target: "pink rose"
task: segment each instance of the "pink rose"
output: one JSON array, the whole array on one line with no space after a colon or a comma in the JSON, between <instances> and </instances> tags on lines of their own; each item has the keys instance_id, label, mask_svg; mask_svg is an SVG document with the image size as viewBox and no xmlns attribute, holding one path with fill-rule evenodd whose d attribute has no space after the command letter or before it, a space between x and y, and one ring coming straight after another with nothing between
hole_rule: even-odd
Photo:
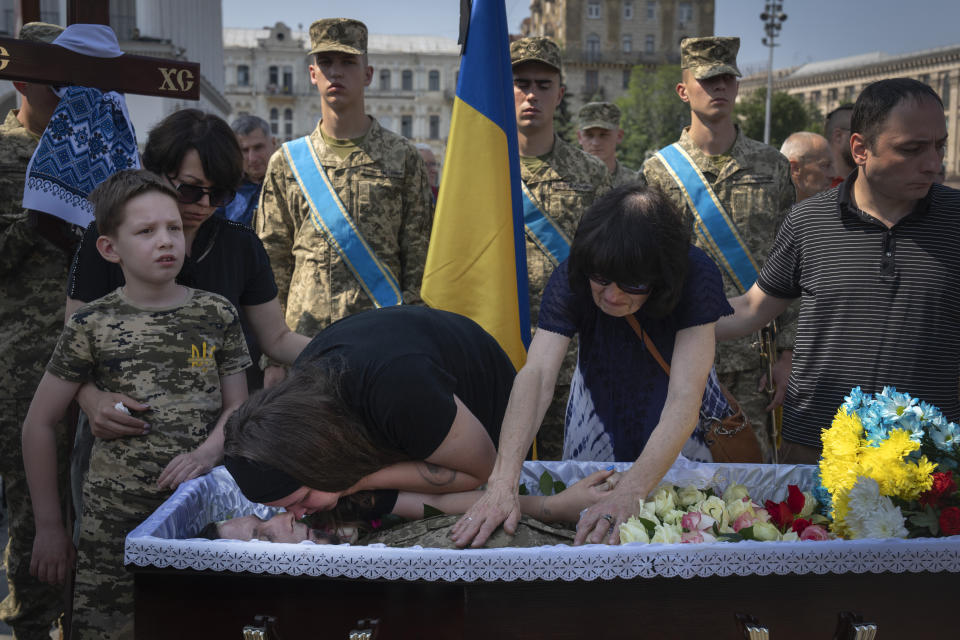
<instances>
[{"instance_id":1,"label":"pink rose","mask_svg":"<svg viewBox=\"0 0 960 640\"><path fill-rule=\"evenodd\" d=\"M829 535L826 529L820 525L810 524L804 528L800 536L800 540L804 541L808 540L813 541L824 541L829 539Z\"/></svg>"},{"instance_id":2,"label":"pink rose","mask_svg":"<svg viewBox=\"0 0 960 640\"><path fill-rule=\"evenodd\" d=\"M756 521L765 523L769 522L771 518L769 513L766 509L758 507L760 506L755 504Z\"/></svg>"},{"instance_id":3,"label":"pink rose","mask_svg":"<svg viewBox=\"0 0 960 640\"><path fill-rule=\"evenodd\" d=\"M703 513L694 511L684 514L681 520L681 526L688 531L701 531L711 528L716 521L715 519Z\"/></svg>"},{"instance_id":4,"label":"pink rose","mask_svg":"<svg viewBox=\"0 0 960 640\"><path fill-rule=\"evenodd\" d=\"M733 521L732 527L735 532L739 532L741 529L752 526L756 520L756 516L755 516L749 512L744 512Z\"/></svg>"},{"instance_id":5,"label":"pink rose","mask_svg":"<svg viewBox=\"0 0 960 640\"><path fill-rule=\"evenodd\" d=\"M700 543L704 542L704 538L702 533L698 530L694 530L696 531L682 533L681 538L681 543Z\"/></svg>"}]
</instances>

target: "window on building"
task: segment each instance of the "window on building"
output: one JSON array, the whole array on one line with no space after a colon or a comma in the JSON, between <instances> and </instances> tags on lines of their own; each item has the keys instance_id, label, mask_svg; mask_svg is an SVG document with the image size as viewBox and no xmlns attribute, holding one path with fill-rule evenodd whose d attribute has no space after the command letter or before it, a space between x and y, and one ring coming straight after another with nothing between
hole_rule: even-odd
<instances>
[{"instance_id":1,"label":"window on building","mask_svg":"<svg viewBox=\"0 0 960 640\"><path fill-rule=\"evenodd\" d=\"M645 53L650 54L655 53L655 36L649 33L645 38Z\"/></svg>"},{"instance_id":2,"label":"window on building","mask_svg":"<svg viewBox=\"0 0 960 640\"><path fill-rule=\"evenodd\" d=\"M856 94L856 90L854 85L847 85L844 90L844 102L854 102Z\"/></svg>"},{"instance_id":3,"label":"window on building","mask_svg":"<svg viewBox=\"0 0 960 640\"><path fill-rule=\"evenodd\" d=\"M289 140L293 135L293 110L290 108L286 108L284 111L284 134Z\"/></svg>"},{"instance_id":4,"label":"window on building","mask_svg":"<svg viewBox=\"0 0 960 640\"><path fill-rule=\"evenodd\" d=\"M625 53L630 53L632 50L632 36L628 34L622 36L622 51Z\"/></svg>"},{"instance_id":5,"label":"window on building","mask_svg":"<svg viewBox=\"0 0 960 640\"><path fill-rule=\"evenodd\" d=\"M821 101L821 91L817 90L810 93L810 103L816 106L819 106Z\"/></svg>"},{"instance_id":6,"label":"window on building","mask_svg":"<svg viewBox=\"0 0 960 640\"><path fill-rule=\"evenodd\" d=\"M268 70L268 82L270 86L269 88L273 88L275 91L279 84L279 67L275 66L270 66Z\"/></svg>"},{"instance_id":7,"label":"window on building","mask_svg":"<svg viewBox=\"0 0 960 640\"><path fill-rule=\"evenodd\" d=\"M647 0L646 9L646 16L648 20L653 20L656 18L657 0Z\"/></svg>"},{"instance_id":8,"label":"window on building","mask_svg":"<svg viewBox=\"0 0 960 640\"><path fill-rule=\"evenodd\" d=\"M271 108L270 113L270 121L271 133L275 135L279 134L279 110L276 108Z\"/></svg>"},{"instance_id":9,"label":"window on building","mask_svg":"<svg viewBox=\"0 0 960 640\"><path fill-rule=\"evenodd\" d=\"M599 60L601 52L601 44L600 37L594 33L587 36L586 45L586 49L587 59L591 61Z\"/></svg>"},{"instance_id":10,"label":"window on building","mask_svg":"<svg viewBox=\"0 0 960 640\"><path fill-rule=\"evenodd\" d=\"M838 88L829 88L827 94L827 98L828 102L834 102L838 100Z\"/></svg>"},{"instance_id":11,"label":"window on building","mask_svg":"<svg viewBox=\"0 0 960 640\"><path fill-rule=\"evenodd\" d=\"M592 96L599 88L599 72L596 70L587 70L585 74L585 92L588 96Z\"/></svg>"},{"instance_id":12,"label":"window on building","mask_svg":"<svg viewBox=\"0 0 960 640\"><path fill-rule=\"evenodd\" d=\"M622 87L624 90L628 89L632 72L632 69L624 69L622 77Z\"/></svg>"},{"instance_id":13,"label":"window on building","mask_svg":"<svg viewBox=\"0 0 960 640\"><path fill-rule=\"evenodd\" d=\"M127 40L132 38L136 27L136 0L111 0L109 3L109 22L116 34L119 40Z\"/></svg>"},{"instance_id":14,"label":"window on building","mask_svg":"<svg viewBox=\"0 0 960 640\"><path fill-rule=\"evenodd\" d=\"M292 66L283 66L282 87L282 92L286 94L291 94L293 90L293 70Z\"/></svg>"},{"instance_id":15,"label":"window on building","mask_svg":"<svg viewBox=\"0 0 960 640\"><path fill-rule=\"evenodd\" d=\"M383 91L389 91L391 87L391 74L390 70L386 69L382 69L380 72L379 88Z\"/></svg>"},{"instance_id":16,"label":"window on building","mask_svg":"<svg viewBox=\"0 0 960 640\"><path fill-rule=\"evenodd\" d=\"M407 138L413 138L413 119L411 115L401 115L401 135Z\"/></svg>"},{"instance_id":17,"label":"window on building","mask_svg":"<svg viewBox=\"0 0 960 640\"><path fill-rule=\"evenodd\" d=\"M430 70L428 76L428 91L440 91L440 72L437 70Z\"/></svg>"},{"instance_id":18,"label":"window on building","mask_svg":"<svg viewBox=\"0 0 960 640\"><path fill-rule=\"evenodd\" d=\"M679 2L677 5L677 19L680 24L688 24L693 21L693 8L691 2Z\"/></svg>"},{"instance_id":19,"label":"window on building","mask_svg":"<svg viewBox=\"0 0 960 640\"><path fill-rule=\"evenodd\" d=\"M237 70L237 86L249 86L250 79L249 76L249 65L238 65Z\"/></svg>"},{"instance_id":20,"label":"window on building","mask_svg":"<svg viewBox=\"0 0 960 640\"><path fill-rule=\"evenodd\" d=\"M925 84L930 84L930 75L928 74L922 74L919 79L919 80Z\"/></svg>"},{"instance_id":21,"label":"window on building","mask_svg":"<svg viewBox=\"0 0 960 640\"><path fill-rule=\"evenodd\" d=\"M597 19L601 17L601 5L600 0L589 0L587 4L587 17L593 19Z\"/></svg>"},{"instance_id":22,"label":"window on building","mask_svg":"<svg viewBox=\"0 0 960 640\"><path fill-rule=\"evenodd\" d=\"M413 91L413 70L402 70L402 91Z\"/></svg>"},{"instance_id":23,"label":"window on building","mask_svg":"<svg viewBox=\"0 0 960 640\"><path fill-rule=\"evenodd\" d=\"M440 117L437 115L431 115L429 119L429 135L430 139L440 139Z\"/></svg>"},{"instance_id":24,"label":"window on building","mask_svg":"<svg viewBox=\"0 0 960 640\"><path fill-rule=\"evenodd\" d=\"M949 110L950 106L951 89L950 82L950 77L948 73L942 75L942 89L940 93L942 102L946 110Z\"/></svg>"},{"instance_id":25,"label":"window on building","mask_svg":"<svg viewBox=\"0 0 960 640\"><path fill-rule=\"evenodd\" d=\"M633 0L624 0L623 7L623 18L626 20L632 20L634 7L633 6Z\"/></svg>"}]
</instances>

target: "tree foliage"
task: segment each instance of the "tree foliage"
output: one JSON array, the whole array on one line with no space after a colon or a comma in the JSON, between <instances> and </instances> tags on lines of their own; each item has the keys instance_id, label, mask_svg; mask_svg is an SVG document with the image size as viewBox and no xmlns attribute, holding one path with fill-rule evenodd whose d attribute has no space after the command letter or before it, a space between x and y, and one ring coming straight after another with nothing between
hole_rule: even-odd
<instances>
[{"instance_id":1,"label":"tree foliage","mask_svg":"<svg viewBox=\"0 0 960 640\"><path fill-rule=\"evenodd\" d=\"M771 120L770 145L779 149L786 137L795 132L802 131L822 132L823 117L817 108L809 105L799 98L784 92L774 91L771 102ZM762 141L764 132L766 88L761 88L750 95L740 99L736 104L735 113L744 134L753 139Z\"/></svg>"},{"instance_id":2,"label":"tree foliage","mask_svg":"<svg viewBox=\"0 0 960 640\"><path fill-rule=\"evenodd\" d=\"M626 166L636 169L641 167L648 154L676 141L679 137L683 128L690 123L689 106L678 98L675 88L681 76L680 66L676 65L662 65L653 69L639 66L634 67L627 93L616 101L622 112L621 125L626 134L618 150L618 157Z\"/></svg>"}]
</instances>

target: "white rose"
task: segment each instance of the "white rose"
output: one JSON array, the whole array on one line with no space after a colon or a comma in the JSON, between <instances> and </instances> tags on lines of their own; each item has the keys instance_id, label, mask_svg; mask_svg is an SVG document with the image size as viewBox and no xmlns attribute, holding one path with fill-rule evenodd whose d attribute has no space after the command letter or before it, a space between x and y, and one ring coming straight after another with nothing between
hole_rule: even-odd
<instances>
[{"instance_id":1,"label":"white rose","mask_svg":"<svg viewBox=\"0 0 960 640\"><path fill-rule=\"evenodd\" d=\"M626 522L620 525L620 541L622 544L634 542L645 543L649 543L650 539L647 533L646 527L635 518L631 518Z\"/></svg>"},{"instance_id":2,"label":"white rose","mask_svg":"<svg viewBox=\"0 0 960 640\"><path fill-rule=\"evenodd\" d=\"M780 532L774 525L768 522L758 522L753 525L753 535L757 540L766 541L775 541L780 539Z\"/></svg>"},{"instance_id":3,"label":"white rose","mask_svg":"<svg viewBox=\"0 0 960 640\"><path fill-rule=\"evenodd\" d=\"M804 491L803 494L805 498L804 505L799 515L802 518L809 518L818 505L818 502L811 492Z\"/></svg>"},{"instance_id":4,"label":"white rose","mask_svg":"<svg viewBox=\"0 0 960 640\"><path fill-rule=\"evenodd\" d=\"M743 499L727 503L727 513L731 522L735 521L738 517L744 513L748 513L752 516L756 516L752 503L749 499L743 500Z\"/></svg>"},{"instance_id":5,"label":"white rose","mask_svg":"<svg viewBox=\"0 0 960 640\"><path fill-rule=\"evenodd\" d=\"M682 519L686 512L682 510L678 509L673 509L663 515L662 522L666 524L676 525L680 523Z\"/></svg>"},{"instance_id":6,"label":"white rose","mask_svg":"<svg viewBox=\"0 0 960 640\"><path fill-rule=\"evenodd\" d=\"M638 517L646 519L651 521L659 525L660 521L656 513L655 502L651 501L646 501L641 507Z\"/></svg>"},{"instance_id":7,"label":"white rose","mask_svg":"<svg viewBox=\"0 0 960 640\"><path fill-rule=\"evenodd\" d=\"M653 536L650 540L651 543L681 543L682 533L680 527L676 525L663 524L656 527Z\"/></svg>"},{"instance_id":8,"label":"white rose","mask_svg":"<svg viewBox=\"0 0 960 640\"><path fill-rule=\"evenodd\" d=\"M735 501L741 501L743 498L748 497L748 490L744 485L735 483L729 485L724 491L722 495L723 501L728 504Z\"/></svg>"},{"instance_id":9,"label":"white rose","mask_svg":"<svg viewBox=\"0 0 960 640\"><path fill-rule=\"evenodd\" d=\"M795 542L800 540L799 536L796 532L791 530L784 534L782 536L781 540L785 542Z\"/></svg>"},{"instance_id":10,"label":"white rose","mask_svg":"<svg viewBox=\"0 0 960 640\"><path fill-rule=\"evenodd\" d=\"M726 523L728 520L726 516L726 505L720 497L712 496L702 502L699 509L702 512L712 517L719 522Z\"/></svg>"},{"instance_id":11,"label":"white rose","mask_svg":"<svg viewBox=\"0 0 960 640\"><path fill-rule=\"evenodd\" d=\"M678 491L678 502L681 507L689 507L698 503L705 499L705 493L699 490L694 485L690 485Z\"/></svg>"},{"instance_id":12,"label":"white rose","mask_svg":"<svg viewBox=\"0 0 960 640\"><path fill-rule=\"evenodd\" d=\"M654 496L655 512L661 518L667 513L676 508L676 492L670 487L661 487Z\"/></svg>"}]
</instances>

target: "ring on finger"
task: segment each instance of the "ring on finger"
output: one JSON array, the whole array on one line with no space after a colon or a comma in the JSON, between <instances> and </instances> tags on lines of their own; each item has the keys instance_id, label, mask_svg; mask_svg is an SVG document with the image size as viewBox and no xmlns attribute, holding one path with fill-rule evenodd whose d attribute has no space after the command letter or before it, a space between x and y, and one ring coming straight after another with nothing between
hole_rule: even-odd
<instances>
[{"instance_id":1,"label":"ring on finger","mask_svg":"<svg viewBox=\"0 0 960 640\"><path fill-rule=\"evenodd\" d=\"M600 518L607 520L611 527L614 523L614 517L610 514L603 514Z\"/></svg>"}]
</instances>

